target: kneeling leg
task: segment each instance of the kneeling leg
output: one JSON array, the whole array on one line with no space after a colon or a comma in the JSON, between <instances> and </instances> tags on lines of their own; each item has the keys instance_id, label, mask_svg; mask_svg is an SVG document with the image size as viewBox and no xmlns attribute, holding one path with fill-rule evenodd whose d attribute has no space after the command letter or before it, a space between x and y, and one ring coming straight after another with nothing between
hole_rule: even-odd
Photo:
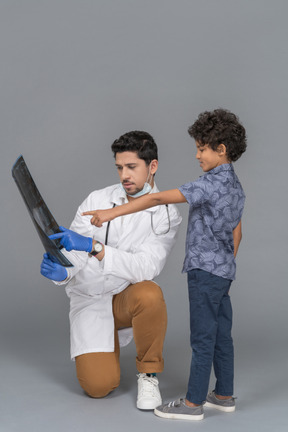
<instances>
[{"instance_id":1,"label":"kneeling leg","mask_svg":"<svg viewBox=\"0 0 288 432\"><path fill-rule=\"evenodd\" d=\"M97 353L93 352L77 356L75 360L76 362L77 377L81 386L90 397L96 398L100 398L104 397L119 386L120 380L120 374L119 355L114 352L101 352Z\"/></svg>"}]
</instances>

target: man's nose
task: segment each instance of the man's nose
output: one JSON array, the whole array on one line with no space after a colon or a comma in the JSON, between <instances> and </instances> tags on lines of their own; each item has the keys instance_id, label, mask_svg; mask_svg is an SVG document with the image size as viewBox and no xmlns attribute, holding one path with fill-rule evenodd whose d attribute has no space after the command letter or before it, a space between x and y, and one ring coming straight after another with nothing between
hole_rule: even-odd
<instances>
[{"instance_id":1,"label":"man's nose","mask_svg":"<svg viewBox=\"0 0 288 432\"><path fill-rule=\"evenodd\" d=\"M124 180L130 178L130 176L129 169L124 167L123 167L122 171L121 175L122 173L122 179Z\"/></svg>"}]
</instances>

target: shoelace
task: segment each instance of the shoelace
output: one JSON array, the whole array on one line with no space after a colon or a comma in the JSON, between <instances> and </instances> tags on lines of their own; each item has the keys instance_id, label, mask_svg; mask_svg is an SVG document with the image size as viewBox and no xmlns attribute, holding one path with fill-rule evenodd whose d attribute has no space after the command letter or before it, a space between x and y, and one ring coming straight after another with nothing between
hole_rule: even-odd
<instances>
[{"instance_id":1,"label":"shoelace","mask_svg":"<svg viewBox=\"0 0 288 432\"><path fill-rule=\"evenodd\" d=\"M145 385L142 385L140 389L141 396L143 393L147 394L147 393L151 395L152 396L156 395L156 388L158 383L156 379L152 377L148 377L147 375L143 377L142 378L142 379L145 383Z\"/></svg>"},{"instance_id":2,"label":"shoelace","mask_svg":"<svg viewBox=\"0 0 288 432\"><path fill-rule=\"evenodd\" d=\"M172 401L168 403L168 407L172 407L179 406L180 404L180 400L178 399L179 400Z\"/></svg>"}]
</instances>

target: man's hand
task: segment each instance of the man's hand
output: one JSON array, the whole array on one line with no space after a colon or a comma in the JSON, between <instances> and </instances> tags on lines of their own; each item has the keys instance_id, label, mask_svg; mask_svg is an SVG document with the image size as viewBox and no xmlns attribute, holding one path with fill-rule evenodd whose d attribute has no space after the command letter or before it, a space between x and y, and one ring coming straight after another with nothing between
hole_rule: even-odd
<instances>
[{"instance_id":1,"label":"man's hand","mask_svg":"<svg viewBox=\"0 0 288 432\"><path fill-rule=\"evenodd\" d=\"M50 260L48 255L46 252L43 256L43 260L41 264L41 269L40 271L43 276L49 279L56 281L62 281L66 279L68 274L66 268L61 265Z\"/></svg>"},{"instance_id":2,"label":"man's hand","mask_svg":"<svg viewBox=\"0 0 288 432\"><path fill-rule=\"evenodd\" d=\"M64 246L64 248L68 251L74 250L81 251L91 252L93 239L92 238L83 236L73 231L60 226L59 228L62 232L51 235L48 237L52 240L56 239L60 239L60 243Z\"/></svg>"},{"instance_id":3,"label":"man's hand","mask_svg":"<svg viewBox=\"0 0 288 432\"><path fill-rule=\"evenodd\" d=\"M82 213L82 216L92 215L92 217L90 221L91 224L96 226L97 227L102 227L102 223L112 220L116 217L115 210L116 212L116 207L114 208L105 210L101 210L87 211Z\"/></svg>"}]
</instances>

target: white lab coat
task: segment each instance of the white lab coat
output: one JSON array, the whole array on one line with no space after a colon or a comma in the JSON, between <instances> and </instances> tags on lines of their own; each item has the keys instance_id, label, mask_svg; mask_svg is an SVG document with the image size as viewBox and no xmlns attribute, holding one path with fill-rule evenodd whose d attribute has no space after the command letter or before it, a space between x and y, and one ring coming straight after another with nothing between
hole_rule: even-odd
<instances>
[{"instance_id":1,"label":"white lab coat","mask_svg":"<svg viewBox=\"0 0 288 432\"><path fill-rule=\"evenodd\" d=\"M152 279L159 275L176 240L176 235L182 219L175 205L169 205L170 229L168 233L164 234L168 229L169 224L165 206L154 207L150 209L115 219L110 223L108 243L105 247L105 258L100 262L94 257L89 257L86 252L64 251L69 260L73 263L74 267L68 269L68 284L65 290L70 299L70 316L71 354L72 359L79 355L90 352L114 352L114 321L112 307L112 299L114 295L122 291L130 284ZM104 244L106 234L107 222L100 228L90 225L91 216L81 216L82 212L90 210L112 208L113 204L120 205L127 202L126 194L117 184L103 189L92 192L80 206L72 223L70 229L83 235L92 237ZM132 340L132 329L119 330L119 342L122 347ZM156 184L151 193L158 192ZM151 223L151 214L153 218L154 234Z\"/></svg>"}]
</instances>

